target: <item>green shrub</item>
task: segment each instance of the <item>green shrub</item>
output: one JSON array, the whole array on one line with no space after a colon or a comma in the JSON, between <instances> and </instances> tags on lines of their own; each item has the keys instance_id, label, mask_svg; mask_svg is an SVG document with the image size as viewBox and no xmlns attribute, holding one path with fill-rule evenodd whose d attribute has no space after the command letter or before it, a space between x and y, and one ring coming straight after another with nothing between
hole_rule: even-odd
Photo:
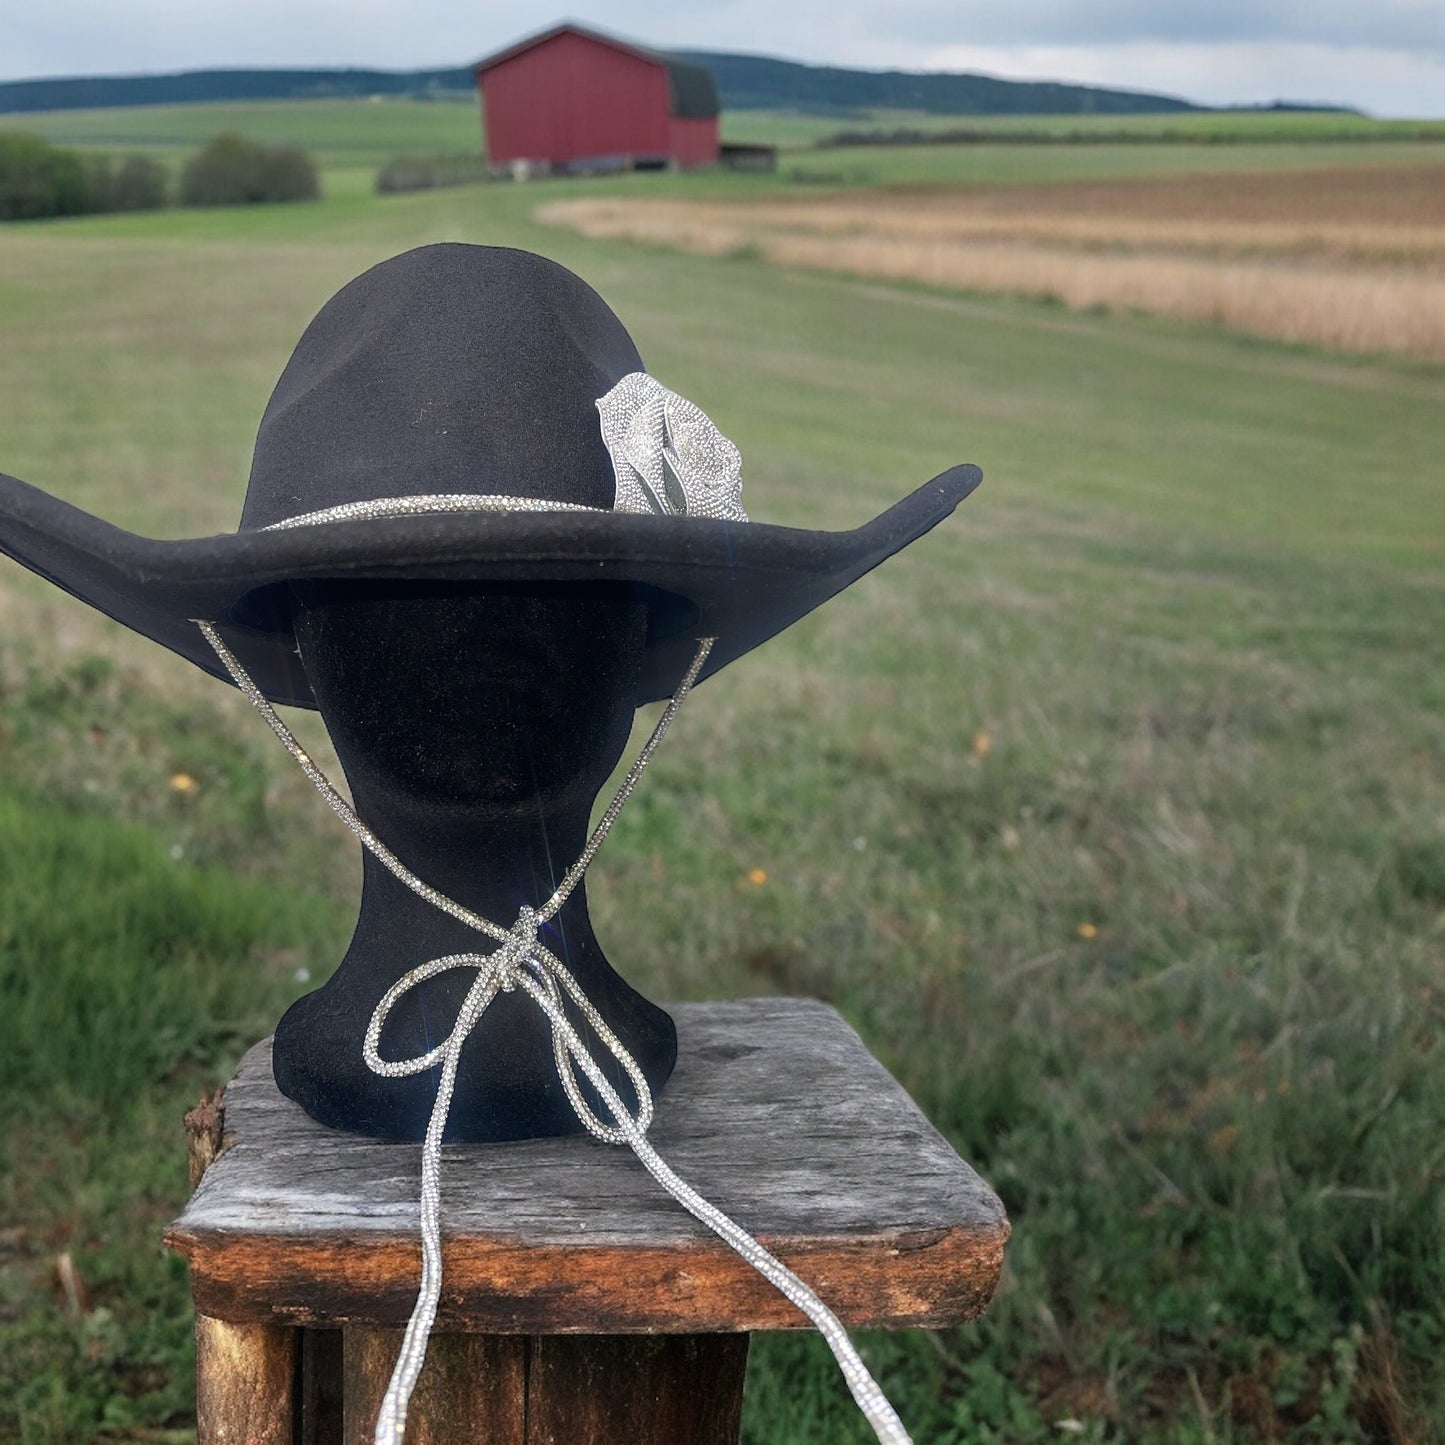
<instances>
[{"instance_id":1,"label":"green shrub","mask_svg":"<svg viewBox=\"0 0 1445 1445\"><path fill-rule=\"evenodd\" d=\"M168 203L169 185L165 167L156 160L140 155L130 155L121 162L115 178L114 201L113 209L117 211L137 211L163 208Z\"/></svg>"},{"instance_id":2,"label":"green shrub","mask_svg":"<svg viewBox=\"0 0 1445 1445\"><path fill-rule=\"evenodd\" d=\"M84 179L86 204L83 209L88 212L107 212L113 210L116 180L116 171L113 158L105 154L86 154L81 157Z\"/></svg>"},{"instance_id":3,"label":"green shrub","mask_svg":"<svg viewBox=\"0 0 1445 1445\"><path fill-rule=\"evenodd\" d=\"M90 210L86 163L78 153L50 145L38 137L16 133L0 133L0 220L23 220L78 214Z\"/></svg>"},{"instance_id":4,"label":"green shrub","mask_svg":"<svg viewBox=\"0 0 1445 1445\"><path fill-rule=\"evenodd\" d=\"M474 183L484 180L486 175L481 159L474 155L419 154L394 157L382 166L375 179L375 190L382 194L404 192Z\"/></svg>"},{"instance_id":5,"label":"green shrub","mask_svg":"<svg viewBox=\"0 0 1445 1445\"><path fill-rule=\"evenodd\" d=\"M160 163L140 155L129 156L118 164L109 155L89 155L53 145L28 134L0 133L0 221L36 219L88 213L156 209L167 204L167 177Z\"/></svg>"},{"instance_id":6,"label":"green shrub","mask_svg":"<svg viewBox=\"0 0 1445 1445\"><path fill-rule=\"evenodd\" d=\"M166 170L160 163L141 155L128 156L117 165L111 156L91 155L84 158L86 189L86 211L100 213L161 209L167 204L168 188Z\"/></svg>"},{"instance_id":7,"label":"green shrub","mask_svg":"<svg viewBox=\"0 0 1445 1445\"><path fill-rule=\"evenodd\" d=\"M265 146L232 132L214 138L187 162L182 173L180 200L186 206L224 206L317 199L320 192L316 168L304 151L288 146Z\"/></svg>"}]
</instances>

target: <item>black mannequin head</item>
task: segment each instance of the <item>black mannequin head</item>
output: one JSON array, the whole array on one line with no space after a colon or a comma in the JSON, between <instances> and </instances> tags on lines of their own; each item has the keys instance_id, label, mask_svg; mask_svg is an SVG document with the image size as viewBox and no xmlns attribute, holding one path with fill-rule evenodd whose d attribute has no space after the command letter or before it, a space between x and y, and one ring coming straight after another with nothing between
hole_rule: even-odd
<instances>
[{"instance_id":1,"label":"black mannequin head","mask_svg":"<svg viewBox=\"0 0 1445 1445\"><path fill-rule=\"evenodd\" d=\"M627 744L646 634L646 604L625 588L521 586L480 590L460 584L360 582L296 586L294 626L301 658L351 785L381 791L398 803L502 821L588 806Z\"/></svg>"},{"instance_id":2,"label":"black mannequin head","mask_svg":"<svg viewBox=\"0 0 1445 1445\"><path fill-rule=\"evenodd\" d=\"M421 879L505 928L523 904L541 905L584 847L592 802L626 747L646 640L647 604L626 588L520 586L482 590L449 584L337 582L295 589L298 648L363 820ZM360 921L348 953L330 982L292 1007L276 1031L275 1070L280 1088L323 1122L384 1137L420 1138L435 1094L436 1070L410 1078L380 1078L366 1069L360 1049L371 1011L397 978L420 963L449 953L492 950L493 945L409 891L367 856ZM580 1127L555 1078L547 1025L533 1003L519 994L499 997L464 1048L447 1138L482 1140L571 1132ZM629 988L604 959L588 920L584 882L571 896L545 936L658 1089L676 1057L671 1019ZM472 975L457 972L432 979L399 1002L381 1039L385 1058L423 1053L449 1031Z\"/></svg>"}]
</instances>

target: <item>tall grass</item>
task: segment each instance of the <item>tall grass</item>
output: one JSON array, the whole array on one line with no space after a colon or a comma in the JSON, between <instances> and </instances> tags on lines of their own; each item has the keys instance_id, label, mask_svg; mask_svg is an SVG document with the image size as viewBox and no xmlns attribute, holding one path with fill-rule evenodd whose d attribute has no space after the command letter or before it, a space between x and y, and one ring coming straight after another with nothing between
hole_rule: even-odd
<instances>
[{"instance_id":1,"label":"tall grass","mask_svg":"<svg viewBox=\"0 0 1445 1445\"><path fill-rule=\"evenodd\" d=\"M157 1234L184 1192L184 1146L178 1127L182 1113L274 1019L275 1010L298 991L297 970L331 955L339 925L333 904L289 890L238 882L227 870L193 867L152 833L105 817L70 813L10 785L0 792L0 1004L7 1024L0 1076L0 1438L35 1445L96 1439L157 1439L156 1431L186 1428L193 1410L185 1269L161 1253Z\"/></svg>"},{"instance_id":2,"label":"tall grass","mask_svg":"<svg viewBox=\"0 0 1445 1445\"><path fill-rule=\"evenodd\" d=\"M952 613L967 643L909 628L907 671L959 668L962 719L941 695L895 706L905 683L887 644L859 642L867 609L818 622L804 672L762 662L771 702L728 708L700 744L708 786L688 780L686 762L660 757L660 784L622 838L625 898L653 883L666 970L695 969L696 988L716 987L716 952L738 959L750 986L824 994L854 1014L931 1115L1002 1191L1016 1225L1003 1292L983 1321L940 1347L873 1344L905 1379L936 1382L907 1401L920 1439L1015 1442L1054 1438L1060 1421L1088 1421L1089 1439L1425 1441L1445 1405L1432 1359L1442 1340L1433 1299L1445 1278L1441 920L1445 915L1445 846L1433 808L1410 804L1411 753L1439 765L1442 738L1418 710L1440 695L1437 681L1401 695L1343 639L1363 626L1397 659L1424 640L1419 617L1386 642L1389 588L1340 591L1338 574L1268 578L1268 563L1223 553L1184 557L1102 545L1111 565L1136 578L1161 565L1172 576L1165 608L1180 620L1214 614L1208 635L1176 636L1132 611L1127 645L1070 580L1053 599ZM855 1438L842 1410L824 1409L825 1424L777 1426L801 1411L780 1382L754 1423L754 1440ZM1337 635L1311 656L1289 639L1297 622L1329 612ZM763 1345L760 1366L791 1377L805 1345ZM967 565L962 544L937 558L938 578ZM732 873L732 894L687 882ZM744 881L749 865L770 873L761 889Z\"/></svg>"}]
</instances>

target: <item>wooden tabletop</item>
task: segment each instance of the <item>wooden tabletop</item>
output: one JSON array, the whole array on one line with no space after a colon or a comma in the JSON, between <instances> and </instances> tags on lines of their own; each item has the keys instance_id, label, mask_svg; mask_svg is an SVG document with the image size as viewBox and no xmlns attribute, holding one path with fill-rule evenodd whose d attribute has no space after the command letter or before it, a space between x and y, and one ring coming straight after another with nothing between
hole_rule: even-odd
<instances>
[{"instance_id":1,"label":"wooden tabletop","mask_svg":"<svg viewBox=\"0 0 1445 1445\"><path fill-rule=\"evenodd\" d=\"M1009 1227L1000 1201L939 1134L835 1010L814 1001L774 998L673 1007L679 1035L678 1068L661 1096L649 1138L677 1172L796 1270L852 1326L946 1325L978 1315L996 1287ZM575 1137L490 1145L448 1145L443 1152L444 1285L438 1328L486 1333L689 1333L803 1327L804 1317L654 1183L629 1150ZM224 1321L321 1325L405 1322L414 1301L419 1267L419 1146L374 1141L319 1126L276 1090L267 1040L250 1050L225 1094L225 1147L166 1239L190 1260L197 1310Z\"/></svg>"}]
</instances>

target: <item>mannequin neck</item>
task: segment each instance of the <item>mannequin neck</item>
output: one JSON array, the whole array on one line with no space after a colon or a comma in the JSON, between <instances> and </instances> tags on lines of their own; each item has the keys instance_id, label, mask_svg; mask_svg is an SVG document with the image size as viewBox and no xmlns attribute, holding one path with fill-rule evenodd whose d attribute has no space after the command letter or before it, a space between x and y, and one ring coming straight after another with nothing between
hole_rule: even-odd
<instances>
[{"instance_id":1,"label":"mannequin neck","mask_svg":"<svg viewBox=\"0 0 1445 1445\"><path fill-rule=\"evenodd\" d=\"M547 901L582 851L587 841L590 803L544 809L533 800L531 808L502 812L493 807L439 809L434 799L412 800L388 791L360 789L355 796L358 812L376 835L414 875L452 900L503 928L511 926L523 904L538 908ZM447 919L435 906L414 892L366 853L358 937L365 936L384 921L390 936L399 928L430 938ZM578 884L556 919L572 946L597 947L587 914L584 884ZM455 925L474 941L476 933L459 922Z\"/></svg>"}]
</instances>

